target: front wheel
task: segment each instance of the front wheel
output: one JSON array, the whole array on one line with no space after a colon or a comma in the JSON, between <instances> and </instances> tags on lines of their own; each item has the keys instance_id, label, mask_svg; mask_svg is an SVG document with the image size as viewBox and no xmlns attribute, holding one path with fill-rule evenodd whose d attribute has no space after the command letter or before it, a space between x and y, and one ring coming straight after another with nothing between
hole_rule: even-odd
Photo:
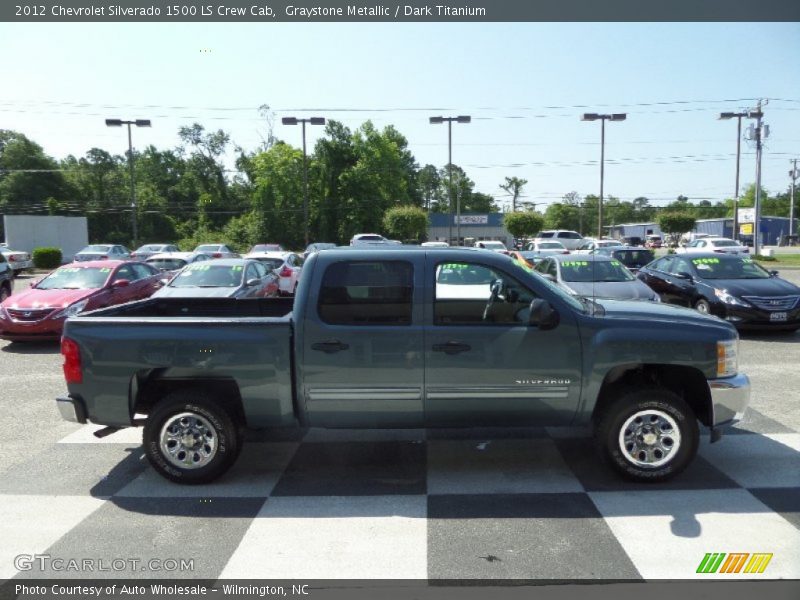
<instances>
[{"instance_id":1,"label":"front wheel","mask_svg":"<svg viewBox=\"0 0 800 600\"><path fill-rule=\"evenodd\" d=\"M699 430L695 415L683 399L673 392L658 388L628 389L607 407L596 428L596 440L602 455L616 471L629 479L642 482L660 482L671 478L684 470L693 459L697 451L699 440Z\"/></svg>"},{"instance_id":2,"label":"front wheel","mask_svg":"<svg viewBox=\"0 0 800 600\"><path fill-rule=\"evenodd\" d=\"M183 390L171 394L158 404L148 418L143 431L143 444L148 460L160 475L174 482L186 484L200 484L212 481L227 471L237 459L242 442L240 431L230 414L211 397L196 390Z\"/></svg>"},{"instance_id":3,"label":"front wheel","mask_svg":"<svg viewBox=\"0 0 800 600\"><path fill-rule=\"evenodd\" d=\"M710 314L710 304L705 298L701 298L695 302L694 308L699 312L703 314Z\"/></svg>"}]
</instances>

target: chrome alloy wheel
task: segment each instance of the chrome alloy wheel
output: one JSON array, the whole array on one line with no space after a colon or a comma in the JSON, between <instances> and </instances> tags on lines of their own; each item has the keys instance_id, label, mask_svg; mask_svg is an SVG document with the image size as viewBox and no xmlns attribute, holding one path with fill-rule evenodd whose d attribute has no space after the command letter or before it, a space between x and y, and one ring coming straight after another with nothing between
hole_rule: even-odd
<instances>
[{"instance_id":1,"label":"chrome alloy wheel","mask_svg":"<svg viewBox=\"0 0 800 600\"><path fill-rule=\"evenodd\" d=\"M647 409L636 413L626 420L619 433L619 447L626 459L634 465L645 468L657 468L663 465L673 458L680 448L681 436L679 428L673 417L661 410Z\"/></svg>"},{"instance_id":2,"label":"chrome alloy wheel","mask_svg":"<svg viewBox=\"0 0 800 600\"><path fill-rule=\"evenodd\" d=\"M217 452L217 432L207 419L195 413L189 412L182 412L171 417L164 423L159 436L162 455L175 466L186 469L195 469L205 466L213 459Z\"/></svg>"}]
</instances>

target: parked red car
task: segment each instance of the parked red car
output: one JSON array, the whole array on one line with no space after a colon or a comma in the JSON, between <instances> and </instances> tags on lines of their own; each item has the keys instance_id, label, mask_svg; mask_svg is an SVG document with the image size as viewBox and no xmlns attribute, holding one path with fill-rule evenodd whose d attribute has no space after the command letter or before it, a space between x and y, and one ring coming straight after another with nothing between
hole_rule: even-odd
<instances>
[{"instance_id":1,"label":"parked red car","mask_svg":"<svg viewBox=\"0 0 800 600\"><path fill-rule=\"evenodd\" d=\"M60 338L65 319L83 312L146 298L163 285L160 272L151 266L141 262L127 262L111 260L74 263L61 267L33 284L29 290L13 294L0 304L0 339L19 341L53 340Z\"/></svg>"}]
</instances>

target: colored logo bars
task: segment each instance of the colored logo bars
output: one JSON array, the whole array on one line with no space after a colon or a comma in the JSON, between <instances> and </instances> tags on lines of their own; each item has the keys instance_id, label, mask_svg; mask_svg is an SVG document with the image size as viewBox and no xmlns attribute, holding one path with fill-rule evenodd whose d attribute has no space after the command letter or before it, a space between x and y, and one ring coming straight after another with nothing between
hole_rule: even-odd
<instances>
[{"instance_id":1,"label":"colored logo bars","mask_svg":"<svg viewBox=\"0 0 800 600\"><path fill-rule=\"evenodd\" d=\"M702 560L697 569L696 573L712 574L717 573L721 574L756 573L763 573L774 555L771 553L707 553Z\"/></svg>"}]
</instances>

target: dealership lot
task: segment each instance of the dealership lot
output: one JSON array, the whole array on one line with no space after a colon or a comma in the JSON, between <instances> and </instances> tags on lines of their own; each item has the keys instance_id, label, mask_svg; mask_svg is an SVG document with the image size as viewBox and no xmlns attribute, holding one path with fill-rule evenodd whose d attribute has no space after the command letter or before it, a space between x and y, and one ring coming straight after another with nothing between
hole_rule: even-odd
<instances>
[{"instance_id":1,"label":"dealership lot","mask_svg":"<svg viewBox=\"0 0 800 600\"><path fill-rule=\"evenodd\" d=\"M559 429L436 431L267 431L253 436L233 471L213 485L181 487L160 479L143 461L138 430L124 430L98 441L90 433L98 427L73 425L59 419L53 398L65 392L57 345L0 344L0 423L6 433L0 452L0 513L12 516L0 522L0 577L76 577L329 578L454 578L628 579L691 578L707 552L773 553L763 578L800 578L800 373L800 332L792 334L742 336L739 367L753 380L751 411L735 431L713 446L704 438L698 460L681 476L666 485L646 486L622 482L598 463L583 430ZM124 569L88 573L62 570L52 562L28 570L15 556L38 554L64 559L124 560ZM191 568L163 571L165 561L191 561ZM785 270L783 277L800 284L800 271Z\"/></svg>"}]
</instances>

